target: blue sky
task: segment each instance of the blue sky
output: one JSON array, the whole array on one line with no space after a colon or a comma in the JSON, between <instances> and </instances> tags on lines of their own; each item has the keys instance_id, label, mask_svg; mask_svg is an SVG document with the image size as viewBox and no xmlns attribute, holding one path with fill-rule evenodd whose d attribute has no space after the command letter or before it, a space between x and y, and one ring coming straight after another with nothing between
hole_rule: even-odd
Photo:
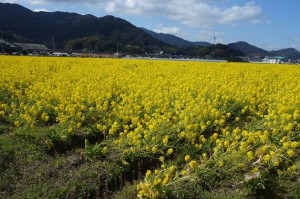
<instances>
[{"instance_id":1,"label":"blue sky","mask_svg":"<svg viewBox=\"0 0 300 199\"><path fill-rule=\"evenodd\" d=\"M216 42L226 44L239 41L244 41L267 50L277 50L285 48L293 47L300 50L300 26L299 22L300 16L300 0L289 0L285 1L275 0L258 0L254 1L238 0L7 0L1 1L0 2L16 3L35 11L58 11L75 12L81 14L91 14L100 17L107 15L113 15L124 19L139 27L143 27L157 32L173 34L190 41L202 41L213 42L214 35L216 38Z\"/></svg>"}]
</instances>

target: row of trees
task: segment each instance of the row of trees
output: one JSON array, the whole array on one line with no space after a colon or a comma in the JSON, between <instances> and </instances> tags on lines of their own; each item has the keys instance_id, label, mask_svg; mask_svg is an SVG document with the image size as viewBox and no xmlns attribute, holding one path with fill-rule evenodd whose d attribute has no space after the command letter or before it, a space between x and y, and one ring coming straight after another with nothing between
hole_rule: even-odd
<instances>
[{"instance_id":1,"label":"row of trees","mask_svg":"<svg viewBox=\"0 0 300 199\"><path fill-rule=\"evenodd\" d=\"M166 54L176 56L186 56L190 57L224 59L229 59L245 55L240 51L234 50L225 45L219 44L203 47L195 46L187 49L181 48L177 48L173 46L167 46L169 45L161 46L153 45L143 41L142 39L137 38L133 41L129 41L123 40L116 42L113 38L112 40L102 39L98 36L94 36L90 37L86 37L79 39L69 41L64 44L65 50L72 51L95 52L105 52L109 53L120 52L126 54L157 54L162 51Z\"/></svg>"}]
</instances>

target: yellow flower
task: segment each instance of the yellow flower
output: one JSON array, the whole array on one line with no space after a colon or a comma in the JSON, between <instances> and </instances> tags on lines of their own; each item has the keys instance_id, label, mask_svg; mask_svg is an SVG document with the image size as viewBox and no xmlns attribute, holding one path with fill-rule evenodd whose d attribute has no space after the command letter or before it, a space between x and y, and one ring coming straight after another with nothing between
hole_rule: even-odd
<instances>
[{"instance_id":1,"label":"yellow flower","mask_svg":"<svg viewBox=\"0 0 300 199\"><path fill-rule=\"evenodd\" d=\"M152 174L151 170L147 170L146 174L146 178L147 178Z\"/></svg>"},{"instance_id":2,"label":"yellow flower","mask_svg":"<svg viewBox=\"0 0 300 199\"><path fill-rule=\"evenodd\" d=\"M188 155L185 156L185 161L188 162L191 160L191 157Z\"/></svg>"},{"instance_id":3,"label":"yellow flower","mask_svg":"<svg viewBox=\"0 0 300 199\"><path fill-rule=\"evenodd\" d=\"M170 178L169 174L166 174L166 175L163 181L163 184L167 184L170 180Z\"/></svg>"},{"instance_id":4,"label":"yellow flower","mask_svg":"<svg viewBox=\"0 0 300 199\"><path fill-rule=\"evenodd\" d=\"M287 149L291 146L290 142L284 142L283 144L283 148L286 149Z\"/></svg>"},{"instance_id":5,"label":"yellow flower","mask_svg":"<svg viewBox=\"0 0 300 199\"><path fill-rule=\"evenodd\" d=\"M251 151L247 152L248 161L249 160L253 160L254 159L254 155L252 151Z\"/></svg>"},{"instance_id":6,"label":"yellow flower","mask_svg":"<svg viewBox=\"0 0 300 199\"><path fill-rule=\"evenodd\" d=\"M173 165L169 168L171 172L174 172L175 170L175 166Z\"/></svg>"},{"instance_id":7,"label":"yellow flower","mask_svg":"<svg viewBox=\"0 0 300 199\"><path fill-rule=\"evenodd\" d=\"M216 133L214 133L211 137L212 140L216 140L218 138L218 134Z\"/></svg>"},{"instance_id":8,"label":"yellow flower","mask_svg":"<svg viewBox=\"0 0 300 199\"><path fill-rule=\"evenodd\" d=\"M239 163L237 164L238 168L244 168L246 166L245 163Z\"/></svg>"},{"instance_id":9,"label":"yellow flower","mask_svg":"<svg viewBox=\"0 0 300 199\"><path fill-rule=\"evenodd\" d=\"M259 171L259 169L260 168L256 167L251 170L255 173Z\"/></svg>"},{"instance_id":10,"label":"yellow flower","mask_svg":"<svg viewBox=\"0 0 300 199\"><path fill-rule=\"evenodd\" d=\"M267 155L264 156L264 161L266 162L270 161L271 157L268 153Z\"/></svg>"},{"instance_id":11,"label":"yellow flower","mask_svg":"<svg viewBox=\"0 0 300 199\"><path fill-rule=\"evenodd\" d=\"M291 142L291 146L292 148L296 148L300 146L300 142L299 142L293 141L295 142Z\"/></svg>"},{"instance_id":12,"label":"yellow flower","mask_svg":"<svg viewBox=\"0 0 300 199\"><path fill-rule=\"evenodd\" d=\"M80 127L81 129L82 124L83 123L77 123L76 127L79 129Z\"/></svg>"},{"instance_id":13,"label":"yellow flower","mask_svg":"<svg viewBox=\"0 0 300 199\"><path fill-rule=\"evenodd\" d=\"M276 152L275 152L271 150L270 153L270 154L272 157L276 156Z\"/></svg>"},{"instance_id":14,"label":"yellow flower","mask_svg":"<svg viewBox=\"0 0 300 199\"><path fill-rule=\"evenodd\" d=\"M160 162L164 162L165 158L162 156L160 156L159 159Z\"/></svg>"},{"instance_id":15,"label":"yellow flower","mask_svg":"<svg viewBox=\"0 0 300 199\"><path fill-rule=\"evenodd\" d=\"M192 160L189 164L190 168L193 169L196 167L197 163L195 160Z\"/></svg>"},{"instance_id":16,"label":"yellow flower","mask_svg":"<svg viewBox=\"0 0 300 199\"><path fill-rule=\"evenodd\" d=\"M138 195L141 197L143 197L145 194L145 190L140 190Z\"/></svg>"},{"instance_id":17,"label":"yellow flower","mask_svg":"<svg viewBox=\"0 0 300 199\"><path fill-rule=\"evenodd\" d=\"M162 184L162 180L159 178L160 179L156 179L154 182L154 184L155 186L160 185Z\"/></svg>"},{"instance_id":18,"label":"yellow flower","mask_svg":"<svg viewBox=\"0 0 300 199\"><path fill-rule=\"evenodd\" d=\"M139 122L139 118L138 117L134 117L133 119L132 117L132 123L135 125Z\"/></svg>"},{"instance_id":19,"label":"yellow flower","mask_svg":"<svg viewBox=\"0 0 300 199\"><path fill-rule=\"evenodd\" d=\"M292 171L293 171L297 170L297 166L295 165L293 165L290 167Z\"/></svg>"},{"instance_id":20,"label":"yellow flower","mask_svg":"<svg viewBox=\"0 0 300 199\"><path fill-rule=\"evenodd\" d=\"M263 154L265 154L267 149L268 149L268 146L264 145L263 147L262 145L261 152Z\"/></svg>"},{"instance_id":21,"label":"yellow flower","mask_svg":"<svg viewBox=\"0 0 300 199\"><path fill-rule=\"evenodd\" d=\"M13 123L16 125L14 126L19 127L20 126L20 122L18 121L17 121Z\"/></svg>"},{"instance_id":22,"label":"yellow flower","mask_svg":"<svg viewBox=\"0 0 300 199\"><path fill-rule=\"evenodd\" d=\"M293 157L295 155L295 151L291 149L287 151L288 156Z\"/></svg>"},{"instance_id":23,"label":"yellow flower","mask_svg":"<svg viewBox=\"0 0 300 199\"><path fill-rule=\"evenodd\" d=\"M223 161L219 161L219 167L223 167L224 166L224 162Z\"/></svg>"},{"instance_id":24,"label":"yellow flower","mask_svg":"<svg viewBox=\"0 0 300 199\"><path fill-rule=\"evenodd\" d=\"M108 149L107 147L103 147L102 152L104 155L105 155Z\"/></svg>"},{"instance_id":25,"label":"yellow flower","mask_svg":"<svg viewBox=\"0 0 300 199\"><path fill-rule=\"evenodd\" d=\"M156 147L152 147L152 151L151 149L152 153L156 153L157 152L157 148Z\"/></svg>"},{"instance_id":26,"label":"yellow flower","mask_svg":"<svg viewBox=\"0 0 300 199\"><path fill-rule=\"evenodd\" d=\"M187 174L187 171L186 170L182 170L181 174L184 176L188 175Z\"/></svg>"},{"instance_id":27,"label":"yellow flower","mask_svg":"<svg viewBox=\"0 0 300 199\"><path fill-rule=\"evenodd\" d=\"M171 155L174 151L173 148L169 148L167 151L167 155Z\"/></svg>"},{"instance_id":28,"label":"yellow flower","mask_svg":"<svg viewBox=\"0 0 300 199\"><path fill-rule=\"evenodd\" d=\"M276 160L274 161L273 162L273 166L275 167L279 166L279 162L280 161Z\"/></svg>"},{"instance_id":29,"label":"yellow flower","mask_svg":"<svg viewBox=\"0 0 300 199\"><path fill-rule=\"evenodd\" d=\"M207 139L203 137L202 139L201 137L201 140L204 144L207 140Z\"/></svg>"},{"instance_id":30,"label":"yellow flower","mask_svg":"<svg viewBox=\"0 0 300 199\"><path fill-rule=\"evenodd\" d=\"M169 135L165 136L163 140L163 144L166 146L167 145L169 140L169 136L167 136Z\"/></svg>"},{"instance_id":31,"label":"yellow flower","mask_svg":"<svg viewBox=\"0 0 300 199\"><path fill-rule=\"evenodd\" d=\"M102 125L101 124L97 124L96 127L99 131L102 131Z\"/></svg>"}]
</instances>

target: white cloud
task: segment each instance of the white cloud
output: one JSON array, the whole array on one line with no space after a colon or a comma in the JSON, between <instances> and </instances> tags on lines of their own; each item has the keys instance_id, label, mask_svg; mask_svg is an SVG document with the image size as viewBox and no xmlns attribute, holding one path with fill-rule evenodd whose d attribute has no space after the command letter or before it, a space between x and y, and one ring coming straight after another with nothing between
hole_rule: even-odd
<instances>
[{"instance_id":1,"label":"white cloud","mask_svg":"<svg viewBox=\"0 0 300 199\"><path fill-rule=\"evenodd\" d=\"M257 5L253 2L249 2L251 3L248 3L244 6L234 6L230 8L225 9L222 13L222 17L219 20L219 22L223 24L241 20L249 20L249 22L257 22L260 20L256 18L256 17L260 15L262 11L262 8Z\"/></svg>"},{"instance_id":2,"label":"white cloud","mask_svg":"<svg viewBox=\"0 0 300 199\"><path fill-rule=\"evenodd\" d=\"M240 21L252 23L259 23L263 21L262 14L262 8L254 2L250 2L244 5L237 5L227 8L223 8L221 5L223 1L221 0L217 1L201 0L167 0L163 1L157 0L149 0L145 2L140 0L110 0L105 5L105 11L112 14L118 13L119 14L151 16L165 16L173 20L181 22L183 24L188 25L192 27L211 28L217 24L230 24L240 22ZM218 4L213 2L220 2Z\"/></svg>"},{"instance_id":3,"label":"white cloud","mask_svg":"<svg viewBox=\"0 0 300 199\"><path fill-rule=\"evenodd\" d=\"M20 4L25 3L33 5L49 4L52 3L62 3L71 4L75 3L82 4L94 4L98 2L108 2L108 0L98 0L100 1L94 0L85 0L87 1L81 0L2 0L4 1L0 1L0 2L9 3L16 3Z\"/></svg>"},{"instance_id":4,"label":"white cloud","mask_svg":"<svg viewBox=\"0 0 300 199\"><path fill-rule=\"evenodd\" d=\"M35 9L32 11L37 12L49 12L49 10L41 8L42 9Z\"/></svg>"},{"instance_id":5,"label":"white cloud","mask_svg":"<svg viewBox=\"0 0 300 199\"><path fill-rule=\"evenodd\" d=\"M0 2L9 3L17 3L19 4L24 3L28 3L34 5L40 5L45 4L48 2L44 0L7 0L5 1L0 1Z\"/></svg>"},{"instance_id":6,"label":"white cloud","mask_svg":"<svg viewBox=\"0 0 300 199\"><path fill-rule=\"evenodd\" d=\"M30 3L30 4L35 5L44 5L47 3L43 0L31 0Z\"/></svg>"},{"instance_id":7,"label":"white cloud","mask_svg":"<svg viewBox=\"0 0 300 199\"><path fill-rule=\"evenodd\" d=\"M154 32L167 34L171 34L176 35L182 37L186 34L179 28L175 26L171 27L167 27L162 24L160 24L154 29L153 30Z\"/></svg>"},{"instance_id":8,"label":"white cloud","mask_svg":"<svg viewBox=\"0 0 300 199\"><path fill-rule=\"evenodd\" d=\"M132 15L152 15L159 11L160 10L160 6L162 3L158 0L143 1L133 0L109 0L111 1L107 1L105 5L105 11L109 13L120 13Z\"/></svg>"},{"instance_id":9,"label":"white cloud","mask_svg":"<svg viewBox=\"0 0 300 199\"><path fill-rule=\"evenodd\" d=\"M224 43L224 40L220 37L224 35L224 32L217 32L209 30L202 30L198 33L197 38L197 40L202 41L207 41L211 43L214 43L214 38L216 39L215 42L218 43Z\"/></svg>"},{"instance_id":10,"label":"white cloud","mask_svg":"<svg viewBox=\"0 0 300 199\"><path fill-rule=\"evenodd\" d=\"M0 2L5 3L17 3L19 1L15 0L6 0L4 1L0 1Z\"/></svg>"},{"instance_id":11,"label":"white cloud","mask_svg":"<svg viewBox=\"0 0 300 199\"><path fill-rule=\"evenodd\" d=\"M218 24L237 24L240 22L245 22L254 24L259 23L265 20L262 15L263 13L262 7L253 1L247 3L243 5L236 5L228 7L227 0L163 0L165 1L157 0L83 0L11 0L7 0L7 2L13 2L18 3L25 2L31 4L37 5L53 3L80 4L88 5L96 9L103 10L109 14L140 16L155 16L166 17L170 19L192 27L203 28L208 29L214 27Z\"/></svg>"},{"instance_id":12,"label":"white cloud","mask_svg":"<svg viewBox=\"0 0 300 199\"><path fill-rule=\"evenodd\" d=\"M220 15L220 8L204 3L199 3L195 2L187 3L187 1L181 1L176 4L172 4L168 5L168 12L169 10L168 16L169 18L180 22L186 25L193 27L210 28L215 25L217 20Z\"/></svg>"}]
</instances>

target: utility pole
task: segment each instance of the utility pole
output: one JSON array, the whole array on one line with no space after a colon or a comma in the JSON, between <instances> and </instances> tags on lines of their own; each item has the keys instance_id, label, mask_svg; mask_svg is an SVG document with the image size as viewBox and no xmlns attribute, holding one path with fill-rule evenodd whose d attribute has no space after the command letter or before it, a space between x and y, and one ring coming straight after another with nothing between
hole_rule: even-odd
<instances>
[{"instance_id":1,"label":"utility pole","mask_svg":"<svg viewBox=\"0 0 300 199\"><path fill-rule=\"evenodd\" d=\"M215 60L216 59L215 57L215 53L214 49L215 51L215 46L216 36L214 36L214 40L213 53L213 59Z\"/></svg>"}]
</instances>

